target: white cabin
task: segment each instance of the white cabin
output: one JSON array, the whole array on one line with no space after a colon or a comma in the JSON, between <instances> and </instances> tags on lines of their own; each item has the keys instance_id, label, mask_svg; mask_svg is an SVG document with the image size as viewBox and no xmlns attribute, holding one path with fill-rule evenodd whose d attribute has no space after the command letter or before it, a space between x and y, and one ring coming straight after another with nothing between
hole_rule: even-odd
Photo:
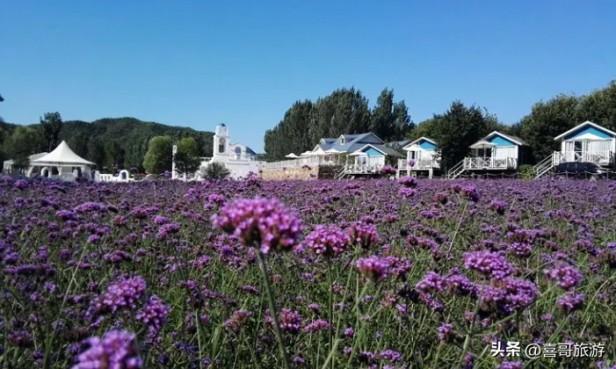
<instances>
[{"instance_id":1,"label":"white cabin","mask_svg":"<svg viewBox=\"0 0 616 369\"><path fill-rule=\"evenodd\" d=\"M554 138L555 141L560 141L560 151L556 151L534 166L535 178L538 178L551 172L553 168L564 163L579 162L592 163L602 167L607 167L615 164L616 143L616 133L608 129L590 121L586 121L578 125Z\"/></svg>"},{"instance_id":2,"label":"white cabin","mask_svg":"<svg viewBox=\"0 0 616 369\"><path fill-rule=\"evenodd\" d=\"M602 166L608 166L614 162L614 154L616 151L616 133L606 128L592 122L586 121L556 137L555 141L561 141L561 148L559 154L559 162L590 162Z\"/></svg>"},{"instance_id":3,"label":"white cabin","mask_svg":"<svg viewBox=\"0 0 616 369\"><path fill-rule=\"evenodd\" d=\"M523 148L527 145L522 139L496 131L494 131L470 146L471 155L465 158L447 173L449 178L456 178L464 172L483 171L515 171L520 164Z\"/></svg>"},{"instance_id":4,"label":"white cabin","mask_svg":"<svg viewBox=\"0 0 616 369\"><path fill-rule=\"evenodd\" d=\"M398 175L404 171L409 175L413 172L426 171L430 172L434 170L440 169L440 163L438 149L438 144L432 139L425 137L422 137L410 142L403 147L402 150L406 151L406 159L400 159L398 162Z\"/></svg>"}]
</instances>

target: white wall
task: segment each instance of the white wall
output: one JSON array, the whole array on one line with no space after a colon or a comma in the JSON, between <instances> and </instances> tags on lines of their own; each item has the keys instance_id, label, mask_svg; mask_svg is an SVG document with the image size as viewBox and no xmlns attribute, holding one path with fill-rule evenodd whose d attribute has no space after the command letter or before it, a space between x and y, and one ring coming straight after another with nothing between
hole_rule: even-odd
<instances>
[{"instance_id":1,"label":"white wall","mask_svg":"<svg viewBox=\"0 0 616 369\"><path fill-rule=\"evenodd\" d=\"M514 158L517 159L518 157L518 147L516 146L498 146L494 148L493 153L493 157L496 159Z\"/></svg>"}]
</instances>

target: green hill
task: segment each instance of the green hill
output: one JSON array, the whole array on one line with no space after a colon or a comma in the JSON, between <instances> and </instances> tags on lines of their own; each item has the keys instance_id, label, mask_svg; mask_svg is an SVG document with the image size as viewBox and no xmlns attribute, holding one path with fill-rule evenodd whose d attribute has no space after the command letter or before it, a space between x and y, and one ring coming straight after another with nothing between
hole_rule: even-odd
<instances>
[{"instance_id":1,"label":"green hill","mask_svg":"<svg viewBox=\"0 0 616 369\"><path fill-rule=\"evenodd\" d=\"M194 137L199 144L202 156L212 156L212 132L197 131L191 128L171 126L153 122L145 122L135 118L124 117L122 118L104 118L92 122L76 121L65 121L60 134L60 138L67 141L70 147L78 154L96 163L99 168L110 170L121 168L142 171L142 162L147 149L148 142L153 136L167 135L177 139L184 137ZM0 123L0 142L6 157L10 156L10 150L4 150L11 134L19 126L11 123ZM46 151L41 147L35 147L32 151ZM27 127L38 128L39 124L32 124Z\"/></svg>"}]
</instances>

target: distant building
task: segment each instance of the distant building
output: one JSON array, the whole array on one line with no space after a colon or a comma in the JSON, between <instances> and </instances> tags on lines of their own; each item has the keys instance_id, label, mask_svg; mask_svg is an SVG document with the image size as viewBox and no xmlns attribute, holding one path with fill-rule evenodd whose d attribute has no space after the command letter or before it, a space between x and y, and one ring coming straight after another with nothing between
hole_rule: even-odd
<instances>
[{"instance_id":1,"label":"distant building","mask_svg":"<svg viewBox=\"0 0 616 369\"><path fill-rule=\"evenodd\" d=\"M240 144L234 144L230 142L230 138L229 131L225 124L221 124L216 127L213 139L213 160L225 163L236 161L252 161L256 160L256 154L250 147Z\"/></svg>"},{"instance_id":2,"label":"distant building","mask_svg":"<svg viewBox=\"0 0 616 369\"><path fill-rule=\"evenodd\" d=\"M616 132L590 121L585 121L554 138L555 141L560 141L560 151L555 151L535 166L535 177L538 178L555 171L560 172L559 167L563 166L567 172L569 168L577 167L576 163L586 164L607 169L612 169L616 164Z\"/></svg>"},{"instance_id":3,"label":"distant building","mask_svg":"<svg viewBox=\"0 0 616 369\"><path fill-rule=\"evenodd\" d=\"M297 159L281 162L286 166L315 166L319 167L330 166L340 166L341 170L336 174L335 178L342 178L346 176L369 175L379 175L385 166L389 165L393 168L396 164L396 160L403 157L402 153L394 148L400 143L386 143L374 133L367 132L358 134L343 134L336 138L322 138L311 151L302 152ZM291 153L286 157L293 157Z\"/></svg>"},{"instance_id":4,"label":"distant building","mask_svg":"<svg viewBox=\"0 0 616 369\"><path fill-rule=\"evenodd\" d=\"M15 160L11 159L4 161L2 171L6 174L21 174L22 169L15 168L14 163L15 165ZM28 161L31 162L43 156L49 154L46 152L41 152L43 153L39 153L33 154L28 156Z\"/></svg>"},{"instance_id":5,"label":"distant building","mask_svg":"<svg viewBox=\"0 0 616 369\"><path fill-rule=\"evenodd\" d=\"M430 177L434 171L440 169L440 155L437 142L431 138L421 137L409 142L401 148L406 152L406 159L399 160L398 165L398 177L401 173L405 173L409 175L418 173L419 172L427 172Z\"/></svg>"},{"instance_id":6,"label":"distant building","mask_svg":"<svg viewBox=\"0 0 616 369\"><path fill-rule=\"evenodd\" d=\"M225 124L221 124L216 127L213 139L213 156L208 158L203 158L199 169L194 177L199 179L207 168L211 163L218 163L223 165L230 171L230 177L235 179L247 177L251 173L259 174L261 168L262 162L257 160L257 154L249 147L245 145L232 143L227 126ZM172 178L176 179L180 177L175 169L175 163L173 163Z\"/></svg>"},{"instance_id":7,"label":"distant building","mask_svg":"<svg viewBox=\"0 0 616 369\"><path fill-rule=\"evenodd\" d=\"M92 169L95 164L77 155L68 145L65 141L62 141L54 150L37 158L30 161L28 170L26 175L29 177L39 176L47 178L56 179L67 181L73 181L80 178L92 179Z\"/></svg>"},{"instance_id":8,"label":"distant building","mask_svg":"<svg viewBox=\"0 0 616 369\"><path fill-rule=\"evenodd\" d=\"M494 131L489 134L478 141L470 145L471 156L465 158L455 166L448 171L448 178L452 179L456 178L464 173L469 173L473 174L481 173L485 174L490 173L510 174L516 172L521 163L523 164L527 156L527 144L520 138L497 131Z\"/></svg>"}]
</instances>

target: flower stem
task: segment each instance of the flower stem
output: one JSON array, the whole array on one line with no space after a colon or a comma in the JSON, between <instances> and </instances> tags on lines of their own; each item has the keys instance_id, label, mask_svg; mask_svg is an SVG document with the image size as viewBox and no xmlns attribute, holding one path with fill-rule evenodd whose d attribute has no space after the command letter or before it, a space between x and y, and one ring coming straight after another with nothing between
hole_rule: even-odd
<instances>
[{"instance_id":1,"label":"flower stem","mask_svg":"<svg viewBox=\"0 0 616 369\"><path fill-rule=\"evenodd\" d=\"M283 362L283 366L285 369L289 369L289 365L285 348L282 336L279 325L278 318L278 313L275 305L275 301L273 291L269 279L269 275L266 262L265 257L261 252L257 252L257 257L259 266L264 282L269 308L273 323L275 336L276 338L281 357Z\"/></svg>"}]
</instances>

